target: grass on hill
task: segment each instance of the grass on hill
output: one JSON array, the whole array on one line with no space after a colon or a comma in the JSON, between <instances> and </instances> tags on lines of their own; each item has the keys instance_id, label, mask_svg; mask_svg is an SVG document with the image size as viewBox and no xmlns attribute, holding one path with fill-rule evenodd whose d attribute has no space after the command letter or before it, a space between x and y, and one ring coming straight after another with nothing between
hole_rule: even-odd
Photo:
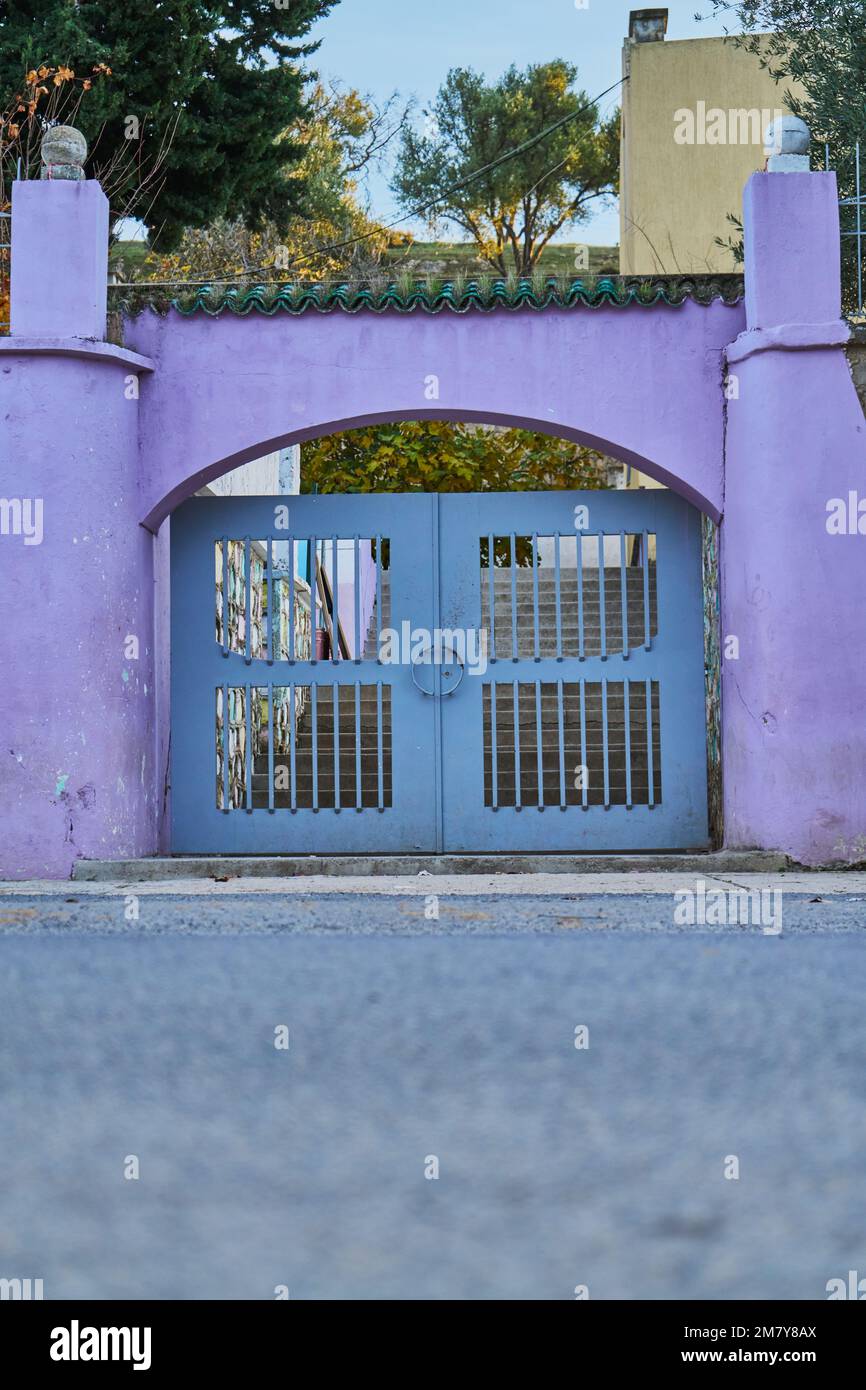
<instances>
[{"instance_id":1,"label":"grass on hill","mask_svg":"<svg viewBox=\"0 0 866 1390\"><path fill-rule=\"evenodd\" d=\"M454 277L470 278L475 275L495 279L495 272L478 255L472 243L414 241L406 246L392 248L383 259L380 273L392 272L396 276L416 275L420 279L442 280ZM588 246L589 264L585 267L577 265L578 243L556 243L545 248L537 267L537 273L569 278L619 272L619 247ZM149 249L145 241L120 241L112 247L110 259L112 268L124 279L130 274L134 277L151 278L142 266ZM314 281L317 277L311 273L300 277ZM294 278L287 271L284 278L288 280ZM332 281L340 277L328 276Z\"/></svg>"},{"instance_id":2,"label":"grass on hill","mask_svg":"<svg viewBox=\"0 0 866 1390\"><path fill-rule=\"evenodd\" d=\"M384 263L407 270L413 270L417 267L419 275L434 278L476 274L490 276L496 273L478 254L473 243L429 242L414 241L406 247L393 248L386 255ZM567 277L619 272L619 247L589 246L589 265L577 265L579 243L556 243L546 246L537 265L537 271L546 274Z\"/></svg>"}]
</instances>

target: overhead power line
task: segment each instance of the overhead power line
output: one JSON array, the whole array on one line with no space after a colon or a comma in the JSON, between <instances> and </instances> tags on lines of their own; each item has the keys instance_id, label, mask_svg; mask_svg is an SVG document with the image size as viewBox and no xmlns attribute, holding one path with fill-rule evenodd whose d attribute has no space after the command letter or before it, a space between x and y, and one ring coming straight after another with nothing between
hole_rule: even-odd
<instances>
[{"instance_id":1,"label":"overhead power line","mask_svg":"<svg viewBox=\"0 0 866 1390\"><path fill-rule=\"evenodd\" d=\"M623 85L627 78L623 77L584 105L565 115L541 132L454 183L431 199L390 222L358 235L320 248L295 260L287 270L287 274L299 266L339 250L343 250L395 228L404 222L424 215L444 200L505 163L527 152L564 125L591 110L602 100ZM271 265L223 274L216 272L211 277L192 280L140 280L120 283L126 289L140 286L167 287L195 286L246 278L264 271L273 271L275 267ZM284 279L258 282L265 285L283 284Z\"/></svg>"}]
</instances>

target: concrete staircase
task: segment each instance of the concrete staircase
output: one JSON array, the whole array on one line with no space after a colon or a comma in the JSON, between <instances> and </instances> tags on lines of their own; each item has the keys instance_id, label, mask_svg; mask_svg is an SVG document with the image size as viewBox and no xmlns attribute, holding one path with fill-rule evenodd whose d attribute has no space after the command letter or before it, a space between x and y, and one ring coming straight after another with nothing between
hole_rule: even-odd
<instances>
[{"instance_id":1,"label":"concrete staircase","mask_svg":"<svg viewBox=\"0 0 866 1390\"><path fill-rule=\"evenodd\" d=\"M492 749L491 688L496 697L497 805L538 805L537 705L535 683L521 683L518 690L518 715L520 782L518 798L513 681L508 665L513 654L512 593L516 592L517 657L532 660L536 651L534 631L535 597L532 570L520 568L513 578L510 569L494 570L495 664L486 672L483 710L484 804L492 805ZM566 805L599 805L605 803L602 690L596 678L585 686L584 723L585 758L582 751L579 685L574 679L564 681L562 719ZM318 808L334 809L338 784L340 808L353 809L357 802L355 669L347 662L346 685L339 688L337 721L330 688L318 687ZM538 653L546 665L539 667L543 804L557 806L561 798L559 727L556 603L553 571L542 568L538 576ZM612 566L604 570L606 651L611 660L607 669L608 803L626 804L626 731L623 681L630 673L620 657L623 644L621 570ZM370 809L379 805L377 695L375 684L363 683L360 695L360 805ZM631 796L636 805L648 800L646 689L643 681L629 683ZM312 705L309 701L297 725L295 762L295 805L308 810L314 803ZM589 658L601 655L601 588L598 569L583 570L583 654ZM578 589L575 570L562 569L560 592L561 653L565 657L579 656ZM626 617L629 648L642 646L645 636L643 569L629 566L626 571ZM390 806L392 797L390 690L382 685L383 805ZM390 626L390 585L387 570L382 577L382 613L380 625L373 614L364 645L365 660L377 659L377 630ZM291 807L289 755L275 756L275 808ZM266 746L253 762L253 806L268 806L268 762ZM656 631L656 565L649 565L650 633ZM482 627L489 627L488 570L482 571ZM658 752L654 754L653 800L659 802L661 794ZM576 770L582 763L588 770L586 794L575 784ZM339 735L339 777L335 777L335 728ZM653 690L654 723L658 718L658 687Z\"/></svg>"},{"instance_id":2,"label":"concrete staircase","mask_svg":"<svg viewBox=\"0 0 866 1390\"><path fill-rule=\"evenodd\" d=\"M645 805L649 799L646 692L644 682L628 681L629 737L627 742L624 682L631 673L621 657L623 645L622 571L619 566L604 567L604 649L610 662L603 672L607 680L607 796L605 790L604 715L601 681L595 676L585 685L582 740L579 684L574 679L564 680L562 706L563 742L562 773L560 764L557 666L549 663L557 657L602 656L602 583L598 568L582 570L582 626L577 572L564 568L560 576L559 637L557 641L555 574L547 568L538 572L537 597L532 569L499 569L494 572L494 644L496 662L489 673L496 687L497 805L539 805L538 748L538 704L541 712L541 799L544 805L560 805L563 788L565 805L626 804L629 782L626 773L627 751L632 803ZM627 649L634 650L644 644L646 636L643 569L628 565L625 584ZM513 680L507 666L513 656L530 661L537 655L548 664L539 668L540 703L533 684L521 683L515 720ZM485 805L492 805L492 725L490 696L484 692ZM647 577L650 637L657 632L656 563L650 562ZM653 762L653 802L659 802L661 793L657 739L658 687L651 690L656 738ZM490 576L485 572L482 593L482 624L488 625ZM517 789L517 743L519 747L520 785ZM535 638L536 602L538 614L538 644ZM579 786L579 767L587 769Z\"/></svg>"},{"instance_id":3,"label":"concrete staircase","mask_svg":"<svg viewBox=\"0 0 866 1390\"><path fill-rule=\"evenodd\" d=\"M520 568L513 574L517 619L517 651L513 651L512 596L512 573L511 568L494 570L495 655L502 660L515 656L532 659L535 654L534 629L534 584L532 569ZM563 657L576 657L580 654L579 637L579 599L577 575L575 569L563 569L560 579L560 619ZM583 656L601 656L601 585L598 569L585 568L582 573L584 646ZM538 572L539 657L554 659L557 655L555 574L547 568ZM608 655L623 651L622 588L620 566L607 566L604 571L605 646ZM628 644L630 649L642 645L645 639L643 570L639 567L626 567L626 584ZM651 635L657 630L656 566L652 561L648 571L648 581ZM482 626L488 626L489 590L488 572L484 570L482 590Z\"/></svg>"}]
</instances>

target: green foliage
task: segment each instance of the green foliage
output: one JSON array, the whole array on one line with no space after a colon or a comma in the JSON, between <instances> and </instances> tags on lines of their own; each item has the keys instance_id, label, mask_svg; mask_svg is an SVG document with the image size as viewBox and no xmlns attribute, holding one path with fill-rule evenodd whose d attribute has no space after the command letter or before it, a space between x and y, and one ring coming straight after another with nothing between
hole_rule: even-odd
<instances>
[{"instance_id":1,"label":"green foliage","mask_svg":"<svg viewBox=\"0 0 866 1390\"><path fill-rule=\"evenodd\" d=\"M729 14L743 32L734 41L757 56L761 64L780 84L795 82L805 88L805 99L799 99L788 89L785 94L789 109L806 120L818 140L827 141L841 149L851 149L856 140L866 138L866 0L711 0L714 15Z\"/></svg>"},{"instance_id":2,"label":"green foliage","mask_svg":"<svg viewBox=\"0 0 866 1390\"><path fill-rule=\"evenodd\" d=\"M457 492L600 488L607 487L602 454L560 438L520 429L498 429L434 420L424 420L368 426L319 438L302 446L302 490L324 492Z\"/></svg>"},{"instance_id":3,"label":"green foliage","mask_svg":"<svg viewBox=\"0 0 866 1390\"><path fill-rule=\"evenodd\" d=\"M583 91L576 89L577 69L570 63L559 60L518 70L514 65L492 86L471 69L451 69L438 93L423 132L404 130L392 188L407 211L435 201L431 224L444 217L468 232L486 262L503 275L510 269L521 275L530 275L544 247L561 228L587 219L592 202L615 191L618 176L619 112L603 122ZM505 154L526 143L566 116L574 116L531 148L466 184L465 180Z\"/></svg>"},{"instance_id":4,"label":"green foliage","mask_svg":"<svg viewBox=\"0 0 866 1390\"><path fill-rule=\"evenodd\" d=\"M386 143L403 119L398 115L393 124L388 117L396 99L392 98L379 110L353 90L327 89L316 83L311 92L304 121L280 134L303 153L288 182L303 186L304 216L289 216L280 227L268 219L258 230L251 230L241 218L217 218L205 228L187 228L173 253L152 255L142 269L146 278L181 283L204 279L218 282L225 275L238 289L263 281L286 280L310 267L315 275L334 274L368 267L389 245L389 233L366 215L359 199L356 173L365 166L371 147Z\"/></svg>"},{"instance_id":5,"label":"green foliage","mask_svg":"<svg viewBox=\"0 0 866 1390\"><path fill-rule=\"evenodd\" d=\"M830 145L830 163L837 173L841 197L855 196L854 145L861 142L861 173L866 164L866 0L711 0L713 16L727 14L741 31L733 41L753 53L783 88L786 106L811 126L815 167L824 168L825 143ZM843 275L846 304L851 308L856 280L856 244L852 238L843 239ZM788 86L796 82L806 92L803 98L796 97ZM853 229L844 219L851 212L843 213L843 230Z\"/></svg>"},{"instance_id":6,"label":"green foliage","mask_svg":"<svg viewBox=\"0 0 866 1390\"><path fill-rule=\"evenodd\" d=\"M132 207L152 230L161 229L160 246L168 250L186 226L202 226L221 216L241 217L252 227L268 218L279 224L303 209L304 187L281 177L296 165L302 153L294 142L274 139L303 115L305 75L299 63L316 46L301 42L316 19L327 13L336 0L294 0L287 8L255 0L173 0L169 3L129 5L128 0L6 0L0 12L0 94L17 92L27 70L60 61L84 73L101 61L110 65L114 79L100 85L81 106L78 123L91 144L90 168L112 170L111 201L115 215L128 210L141 180L142 166L160 159L159 176L148 189L147 202ZM126 139L130 115L138 120L139 140Z\"/></svg>"}]
</instances>

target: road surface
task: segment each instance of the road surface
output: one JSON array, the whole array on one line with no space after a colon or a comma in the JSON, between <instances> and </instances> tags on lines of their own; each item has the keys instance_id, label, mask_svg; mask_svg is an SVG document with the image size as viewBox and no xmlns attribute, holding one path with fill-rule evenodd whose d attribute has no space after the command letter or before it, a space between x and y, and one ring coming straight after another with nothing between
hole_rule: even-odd
<instances>
[{"instance_id":1,"label":"road surface","mask_svg":"<svg viewBox=\"0 0 866 1390\"><path fill-rule=\"evenodd\" d=\"M270 1298L284 1285L293 1299L572 1299L583 1285L591 1298L823 1299L828 1280L866 1269L866 894L787 893L780 937L753 927L677 927L670 893L445 894L433 919L421 884L410 893L264 893L150 892L140 898L71 883L46 894L7 892L0 900L0 1276L43 1278L46 1298Z\"/></svg>"}]
</instances>

